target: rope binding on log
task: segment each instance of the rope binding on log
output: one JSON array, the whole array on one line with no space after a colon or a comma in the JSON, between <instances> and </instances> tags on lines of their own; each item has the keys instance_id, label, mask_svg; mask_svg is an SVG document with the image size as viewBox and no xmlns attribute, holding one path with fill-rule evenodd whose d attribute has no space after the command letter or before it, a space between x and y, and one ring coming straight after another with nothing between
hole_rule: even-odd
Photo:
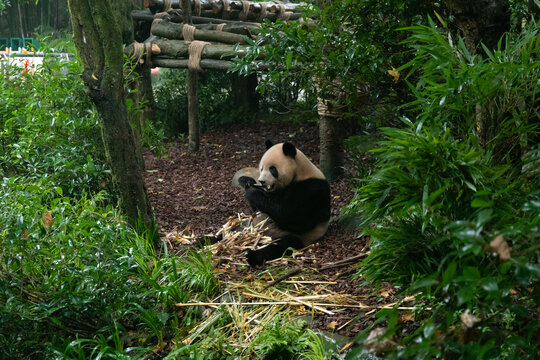
<instances>
[{"instance_id":1,"label":"rope binding on log","mask_svg":"<svg viewBox=\"0 0 540 360\"><path fill-rule=\"evenodd\" d=\"M162 11L165 12L166 12L171 9L172 9L172 0L163 0L163 7Z\"/></svg>"},{"instance_id":2,"label":"rope binding on log","mask_svg":"<svg viewBox=\"0 0 540 360\"><path fill-rule=\"evenodd\" d=\"M256 20L258 22L263 22L267 15L267 7L266 3L262 3L260 4L261 8L259 14Z\"/></svg>"},{"instance_id":3,"label":"rope binding on log","mask_svg":"<svg viewBox=\"0 0 540 360\"><path fill-rule=\"evenodd\" d=\"M223 19L230 19L230 16L231 8L229 3L228 0L222 0L223 5L222 16Z\"/></svg>"},{"instance_id":4,"label":"rope binding on log","mask_svg":"<svg viewBox=\"0 0 540 360\"><path fill-rule=\"evenodd\" d=\"M194 14L197 16L201 16L202 10L201 4L200 0L194 0L194 6L193 11L194 9Z\"/></svg>"},{"instance_id":5,"label":"rope binding on log","mask_svg":"<svg viewBox=\"0 0 540 360\"><path fill-rule=\"evenodd\" d=\"M133 52L129 58L134 60L141 65L145 63L151 67L152 44L150 41L144 43L140 43L134 40L133 45ZM143 59L143 55L146 57Z\"/></svg>"},{"instance_id":6,"label":"rope binding on log","mask_svg":"<svg viewBox=\"0 0 540 360\"><path fill-rule=\"evenodd\" d=\"M242 6L242 10L238 17L239 17L240 20L245 21L247 20L249 12L249 5L250 7L249 1L245 0L241 0Z\"/></svg>"},{"instance_id":7,"label":"rope binding on log","mask_svg":"<svg viewBox=\"0 0 540 360\"><path fill-rule=\"evenodd\" d=\"M184 24L182 30L182 34L185 41L194 41L194 36L196 28L197 27L188 24Z\"/></svg>"},{"instance_id":8,"label":"rope binding on log","mask_svg":"<svg viewBox=\"0 0 540 360\"><path fill-rule=\"evenodd\" d=\"M199 41L191 41L188 49L189 57L187 65L189 70L193 70L197 71L202 72L203 70L200 64L201 62L202 53L205 47L210 44L209 42Z\"/></svg>"}]
</instances>

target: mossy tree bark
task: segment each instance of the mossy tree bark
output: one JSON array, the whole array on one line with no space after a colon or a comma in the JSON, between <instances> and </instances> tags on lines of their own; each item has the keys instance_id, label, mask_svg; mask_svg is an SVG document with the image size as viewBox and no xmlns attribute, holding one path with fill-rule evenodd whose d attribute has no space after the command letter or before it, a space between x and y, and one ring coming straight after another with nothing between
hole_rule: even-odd
<instances>
[{"instance_id":1,"label":"mossy tree bark","mask_svg":"<svg viewBox=\"0 0 540 360\"><path fill-rule=\"evenodd\" d=\"M153 213L148 200L143 175L144 165L140 150L135 139L132 128L129 123L126 107L126 92L124 88L122 40L124 34L118 19L122 16L120 12L122 8L119 3L115 1L115 7L111 6L111 2L107 0L68 0L72 24L74 41L79 53L83 66L83 80L89 90L90 96L99 112L103 141L107 157L110 163L113 180L119 195L121 208L131 224L135 224L139 218L147 225L151 225L153 221Z\"/></svg>"},{"instance_id":2,"label":"mossy tree bark","mask_svg":"<svg viewBox=\"0 0 540 360\"><path fill-rule=\"evenodd\" d=\"M330 182L336 181L342 177L344 172L343 166L344 162L344 155L343 132L342 125L340 119L333 117L321 115L319 118L320 155L319 164L321 170Z\"/></svg>"}]
</instances>

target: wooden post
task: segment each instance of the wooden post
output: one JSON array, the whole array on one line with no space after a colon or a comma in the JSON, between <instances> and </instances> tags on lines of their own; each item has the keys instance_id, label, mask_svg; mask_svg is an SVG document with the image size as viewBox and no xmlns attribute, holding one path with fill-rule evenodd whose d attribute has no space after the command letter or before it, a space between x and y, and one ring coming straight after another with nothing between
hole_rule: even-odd
<instances>
[{"instance_id":1,"label":"wooden post","mask_svg":"<svg viewBox=\"0 0 540 360\"><path fill-rule=\"evenodd\" d=\"M199 149L200 137L199 120L198 116L199 112L198 95L198 75L196 70L188 69L186 83L187 88L188 110L188 151L193 152L197 151ZM183 20L184 24L193 25L192 21L191 4L190 0L182 0Z\"/></svg>"}]
</instances>

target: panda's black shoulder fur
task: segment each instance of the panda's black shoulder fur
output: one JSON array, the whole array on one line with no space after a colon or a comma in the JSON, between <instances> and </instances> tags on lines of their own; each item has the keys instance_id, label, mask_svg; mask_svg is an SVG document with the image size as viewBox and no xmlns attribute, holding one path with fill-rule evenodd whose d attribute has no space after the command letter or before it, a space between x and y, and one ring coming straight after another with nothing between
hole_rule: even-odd
<instances>
[{"instance_id":1,"label":"panda's black shoulder fur","mask_svg":"<svg viewBox=\"0 0 540 360\"><path fill-rule=\"evenodd\" d=\"M305 180L294 182L282 189L272 192L267 192L260 188L256 187L251 187L247 189L245 195L252 208L266 213L280 228L295 234L301 234L312 229L318 224L330 220L330 187L326 179L310 178Z\"/></svg>"}]
</instances>

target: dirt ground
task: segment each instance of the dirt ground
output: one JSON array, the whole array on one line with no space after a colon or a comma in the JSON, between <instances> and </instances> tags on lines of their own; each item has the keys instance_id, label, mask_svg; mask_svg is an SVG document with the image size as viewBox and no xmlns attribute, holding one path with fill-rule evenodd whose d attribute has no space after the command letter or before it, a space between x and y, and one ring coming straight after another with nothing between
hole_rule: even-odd
<instances>
[{"instance_id":1,"label":"dirt ground","mask_svg":"<svg viewBox=\"0 0 540 360\"><path fill-rule=\"evenodd\" d=\"M319 159L319 138L317 125L295 125L288 123L272 123L255 122L233 125L202 133L200 151L193 153L187 152L187 138L170 141L166 144L167 152L161 157L155 157L149 152L145 154L147 190L155 211L160 232L165 234L174 230L188 232L198 235L216 233L230 216L243 212L249 214L250 209L240 190L232 187L231 180L236 170L248 166L256 166L265 149L264 140L269 139L276 143L286 141L293 143L317 164ZM345 166L345 177L331 184L332 204L332 220L330 228L324 238L310 250L319 263L331 263L367 251L367 240L358 236L358 232L344 230L337 222L341 209L353 198L354 191L351 185L352 161L346 153ZM362 280L353 276L356 272L351 263L319 271L321 279L340 280L331 286L332 291L364 299L369 303L393 300L388 292L377 291L374 298L372 289L360 286ZM366 311L355 309L345 309L336 316L321 315L316 317L313 326L332 331L338 330L340 335L352 336L372 321L358 315L365 315ZM245 270L255 273L253 269Z\"/></svg>"}]
</instances>

